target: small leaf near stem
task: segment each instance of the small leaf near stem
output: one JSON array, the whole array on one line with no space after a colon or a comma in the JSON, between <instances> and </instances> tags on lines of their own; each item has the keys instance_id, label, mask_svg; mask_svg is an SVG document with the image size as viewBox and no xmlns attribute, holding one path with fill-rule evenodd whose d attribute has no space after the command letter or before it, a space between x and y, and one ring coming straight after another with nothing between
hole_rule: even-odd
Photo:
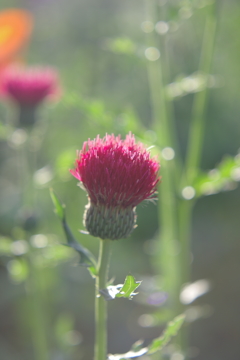
<instances>
[{"instance_id":1,"label":"small leaf near stem","mask_svg":"<svg viewBox=\"0 0 240 360\"><path fill-rule=\"evenodd\" d=\"M52 188L50 190L50 195L55 208L54 211L58 217L62 220L66 219L65 218L65 205L62 204L59 199L54 192Z\"/></svg>"},{"instance_id":2,"label":"small leaf near stem","mask_svg":"<svg viewBox=\"0 0 240 360\"><path fill-rule=\"evenodd\" d=\"M142 281L135 281L135 279L132 275L128 275L125 280L124 284L112 285L111 285L104 289L99 290L101 294L105 299L106 301L121 297L128 298L130 301L133 297L134 296L138 294L134 292L140 285Z\"/></svg>"},{"instance_id":3,"label":"small leaf near stem","mask_svg":"<svg viewBox=\"0 0 240 360\"><path fill-rule=\"evenodd\" d=\"M133 292L140 286L141 282L142 281L135 281L135 279L132 275L128 275L126 278L123 286L119 292L116 296L117 297L123 297L127 298L132 299L133 296L137 294Z\"/></svg>"},{"instance_id":4,"label":"small leaf near stem","mask_svg":"<svg viewBox=\"0 0 240 360\"><path fill-rule=\"evenodd\" d=\"M63 229L66 237L67 242L68 243L64 245L72 248L76 251L77 251L80 256L80 265L83 266L87 267L92 277L95 277L97 273L97 266L95 258L93 254L86 248L81 245L74 237L66 221L65 211L65 207L60 201L52 189L50 189L50 193L53 203L55 207L55 212L60 219L62 224Z\"/></svg>"}]
</instances>

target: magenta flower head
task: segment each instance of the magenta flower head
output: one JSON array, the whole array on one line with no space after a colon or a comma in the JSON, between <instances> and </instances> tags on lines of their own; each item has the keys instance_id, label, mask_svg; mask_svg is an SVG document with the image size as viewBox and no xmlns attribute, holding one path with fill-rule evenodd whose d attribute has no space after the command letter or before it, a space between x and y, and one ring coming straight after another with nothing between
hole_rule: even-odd
<instances>
[{"instance_id":1,"label":"magenta flower head","mask_svg":"<svg viewBox=\"0 0 240 360\"><path fill-rule=\"evenodd\" d=\"M155 159L151 159L149 153L141 143L136 143L133 135L130 132L123 141L120 136L107 135L102 139L98 136L93 140L89 140L83 144L82 150L78 152L78 156L75 170L71 170L72 175L80 181L82 186L88 193L89 202L86 208L84 216L84 225L90 234L97 237L114 240L127 237L132 232L136 225L136 214L135 209L138 204L144 200L151 199L153 195L156 191L156 187L160 179L158 172L160 167L159 162Z\"/></svg>"},{"instance_id":2,"label":"magenta flower head","mask_svg":"<svg viewBox=\"0 0 240 360\"><path fill-rule=\"evenodd\" d=\"M1 75L0 88L0 93L2 98L6 98L11 100L18 105L20 112L20 125L31 125L34 119L30 119L34 114L37 107L45 100L50 99L57 98L60 92L59 82L57 73L54 69L47 67L10 67Z\"/></svg>"}]
</instances>

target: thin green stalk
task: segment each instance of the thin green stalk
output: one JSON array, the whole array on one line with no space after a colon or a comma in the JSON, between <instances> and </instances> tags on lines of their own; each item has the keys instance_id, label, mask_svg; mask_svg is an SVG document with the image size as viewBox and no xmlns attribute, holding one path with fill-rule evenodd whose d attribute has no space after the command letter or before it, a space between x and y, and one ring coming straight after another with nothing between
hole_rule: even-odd
<instances>
[{"instance_id":1,"label":"thin green stalk","mask_svg":"<svg viewBox=\"0 0 240 360\"><path fill-rule=\"evenodd\" d=\"M168 162L162 161L161 175L163 180L159 188L160 195L159 198L159 219L161 235L159 255L157 262L157 266L164 280L164 289L169 293L173 306L173 313L177 312L178 306L179 272L177 260L177 220L175 190L175 180L177 171L176 158ZM153 127L157 134L158 140L158 144L161 148L170 147L174 149L177 147L171 119L169 115L169 104L166 98L165 85L163 79L163 65L161 57L155 61L148 61L148 74L154 123ZM147 10L147 19L155 24L156 22L155 16L157 8L156 0L146 0ZM158 43L156 37L156 33L147 34L147 41L148 45L158 48Z\"/></svg>"},{"instance_id":2,"label":"thin green stalk","mask_svg":"<svg viewBox=\"0 0 240 360\"><path fill-rule=\"evenodd\" d=\"M95 310L95 353L94 360L107 360L107 304L104 298L99 294L99 290L107 288L108 269L109 265L110 251L111 240L104 240L100 239L100 245L98 263L98 274L96 278L96 287Z\"/></svg>"},{"instance_id":3,"label":"thin green stalk","mask_svg":"<svg viewBox=\"0 0 240 360\"><path fill-rule=\"evenodd\" d=\"M49 360L50 356L47 339L46 328L47 330L46 321L46 315L45 311L43 295L42 286L42 276L41 271L34 262L33 254L30 253L29 266L30 274L29 279L27 285L27 289L28 299L30 303L30 307L31 325L31 332L33 345L34 355L34 360Z\"/></svg>"},{"instance_id":4,"label":"thin green stalk","mask_svg":"<svg viewBox=\"0 0 240 360\"><path fill-rule=\"evenodd\" d=\"M195 94L193 105L192 114L192 122L190 127L189 136L189 141L187 151L186 170L188 185L192 185L192 183L197 175L198 170L201 158L205 123L205 116L208 97L208 88L206 85L205 89ZM210 72L212 63L215 39L216 29L216 18L215 14L216 10L216 3L209 5L209 9L206 21L205 27L202 47L199 68L199 72L204 74L207 78Z\"/></svg>"},{"instance_id":5,"label":"thin green stalk","mask_svg":"<svg viewBox=\"0 0 240 360\"><path fill-rule=\"evenodd\" d=\"M201 158L203 143L204 129L205 123L204 119L206 110L208 95L208 89L207 87L202 91L195 94L192 112L192 121L189 133L189 138L186 162L186 168L183 181L184 182L183 186L188 185L193 185L195 179L198 173ZM191 261L190 256L191 242L190 244L191 235L192 215L192 211L194 204L194 200L186 200L182 199L179 203L178 209L179 223L179 238L181 246L180 258L181 268L181 284L187 283L191 280L190 267ZM215 4L210 5L206 21L204 32L199 71L208 77L211 68L215 39L216 27ZM188 338L188 334L186 330L181 335L181 346L183 349L187 349Z\"/></svg>"},{"instance_id":6,"label":"thin green stalk","mask_svg":"<svg viewBox=\"0 0 240 360\"><path fill-rule=\"evenodd\" d=\"M184 200L184 199L179 202L179 208L178 206L179 214L179 235L181 247L180 255L180 260L181 266L180 271L181 281L181 285L182 285L190 281L191 275L190 271L191 255L191 232L192 212L194 201L192 200Z\"/></svg>"},{"instance_id":7,"label":"thin green stalk","mask_svg":"<svg viewBox=\"0 0 240 360\"><path fill-rule=\"evenodd\" d=\"M38 267L35 263L35 258L33 249L30 249L29 256L29 278L26 286L27 290L26 293L27 297L26 300L30 303L31 314L30 318L31 324L31 339L33 344L34 358L36 360L49 360L50 358L49 347L47 335L47 314L46 303L44 297L44 290L42 285L43 275ZM31 140L31 134L28 133L28 137L22 148L18 152L19 160L22 165L20 177L20 182L22 189L22 205L31 208L31 210L35 210L37 205L35 200L36 194L33 181L33 175L36 170L36 154L34 154L30 151L29 147Z\"/></svg>"},{"instance_id":8,"label":"thin green stalk","mask_svg":"<svg viewBox=\"0 0 240 360\"><path fill-rule=\"evenodd\" d=\"M186 163L185 177L184 181L186 185L192 185L197 175L200 163L202 151L205 121L204 120L207 105L208 93L208 88L206 87L203 91L196 93L194 99L192 113L192 121L189 133L189 138ZM192 214L193 200L182 200L179 204L179 233L181 245L181 249L182 279L182 284L190 281L190 237ZM211 68L215 40L216 28L215 4L211 4L209 8L205 25L199 70L201 72L208 76Z\"/></svg>"}]
</instances>

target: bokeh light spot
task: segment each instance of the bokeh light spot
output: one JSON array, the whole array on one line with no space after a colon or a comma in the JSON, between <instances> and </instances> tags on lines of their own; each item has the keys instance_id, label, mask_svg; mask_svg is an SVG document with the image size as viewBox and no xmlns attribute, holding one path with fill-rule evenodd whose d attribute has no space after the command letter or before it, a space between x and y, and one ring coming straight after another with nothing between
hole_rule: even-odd
<instances>
[{"instance_id":1,"label":"bokeh light spot","mask_svg":"<svg viewBox=\"0 0 240 360\"><path fill-rule=\"evenodd\" d=\"M43 248L47 246L48 245L48 241L47 237L43 234L37 234L33 236L30 239L30 241L33 247L39 248Z\"/></svg>"},{"instance_id":2,"label":"bokeh light spot","mask_svg":"<svg viewBox=\"0 0 240 360\"><path fill-rule=\"evenodd\" d=\"M149 21L144 21L143 23L142 21L141 27L142 31L146 33L150 33L154 30L154 26L153 22Z\"/></svg>"},{"instance_id":3,"label":"bokeh light spot","mask_svg":"<svg viewBox=\"0 0 240 360\"><path fill-rule=\"evenodd\" d=\"M145 50L145 56L148 60L153 61L155 61L159 59L160 57L160 51L156 48L154 47L150 47Z\"/></svg>"},{"instance_id":4,"label":"bokeh light spot","mask_svg":"<svg viewBox=\"0 0 240 360\"><path fill-rule=\"evenodd\" d=\"M155 30L158 34L163 35L167 33L169 29L169 27L168 23L163 21L158 21L160 22L157 22L155 26Z\"/></svg>"},{"instance_id":5,"label":"bokeh light spot","mask_svg":"<svg viewBox=\"0 0 240 360\"><path fill-rule=\"evenodd\" d=\"M182 193L183 198L187 200L191 200L193 197L194 199L194 197L196 193L195 189L191 186L187 186L183 188Z\"/></svg>"},{"instance_id":6,"label":"bokeh light spot","mask_svg":"<svg viewBox=\"0 0 240 360\"><path fill-rule=\"evenodd\" d=\"M175 157L175 153L174 149L171 148L171 147L167 147L163 149L161 153L162 153L162 157L166 160L168 160L168 161L173 159Z\"/></svg>"}]
</instances>

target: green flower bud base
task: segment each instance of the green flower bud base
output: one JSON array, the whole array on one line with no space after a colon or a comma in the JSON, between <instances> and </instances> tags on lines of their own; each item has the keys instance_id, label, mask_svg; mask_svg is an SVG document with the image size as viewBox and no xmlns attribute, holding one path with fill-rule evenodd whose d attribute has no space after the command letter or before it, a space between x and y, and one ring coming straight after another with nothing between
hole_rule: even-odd
<instances>
[{"instance_id":1,"label":"green flower bud base","mask_svg":"<svg viewBox=\"0 0 240 360\"><path fill-rule=\"evenodd\" d=\"M102 239L106 239L115 240L128 237L136 226L136 220L137 216L136 213L135 208L130 207L126 208L119 207L109 207L102 205L96 205L89 202L86 207L85 210L83 223L89 233L93 236L98 237Z\"/></svg>"}]
</instances>

